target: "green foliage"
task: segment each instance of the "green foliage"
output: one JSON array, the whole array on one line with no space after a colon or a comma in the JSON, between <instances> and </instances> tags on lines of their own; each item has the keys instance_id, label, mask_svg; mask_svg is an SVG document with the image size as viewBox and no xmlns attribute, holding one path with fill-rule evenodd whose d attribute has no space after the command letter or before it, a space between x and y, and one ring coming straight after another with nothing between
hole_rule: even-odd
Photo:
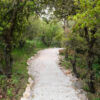
<instances>
[{"instance_id":1,"label":"green foliage","mask_svg":"<svg viewBox=\"0 0 100 100\"><path fill-rule=\"evenodd\" d=\"M100 100L100 98L94 98L96 99L92 99L95 100Z\"/></svg>"},{"instance_id":2,"label":"green foliage","mask_svg":"<svg viewBox=\"0 0 100 100\"><path fill-rule=\"evenodd\" d=\"M13 96L12 88L10 88L7 90L7 94L10 98L11 97Z\"/></svg>"},{"instance_id":3,"label":"green foliage","mask_svg":"<svg viewBox=\"0 0 100 100\"><path fill-rule=\"evenodd\" d=\"M23 41L25 41L24 38L23 34L25 30L26 26L28 23L28 17L35 12L34 7L35 7L34 5L34 1L26 0L0 0L0 51L2 51L2 56L0 61L1 65L0 67L3 67L3 69L2 73L7 75L9 77L10 73L11 75L12 65L12 56L11 54L14 47L18 47L19 45L21 48L24 43ZM6 64L4 66L2 63L2 62ZM8 67L8 71L7 69Z\"/></svg>"},{"instance_id":4,"label":"green foliage","mask_svg":"<svg viewBox=\"0 0 100 100\"><path fill-rule=\"evenodd\" d=\"M100 13L100 5L99 0L92 1L88 0L84 1L86 0L78 0L80 1L76 0L75 0L75 4L79 7L79 10L77 10L77 14L72 18L78 23L76 23L76 27L74 28L80 28L89 27L89 30L93 29L96 25L97 27L100 21L99 19L100 15L99 17Z\"/></svg>"},{"instance_id":5,"label":"green foliage","mask_svg":"<svg viewBox=\"0 0 100 100\"><path fill-rule=\"evenodd\" d=\"M86 84L83 88L84 90L88 92L89 90L89 88Z\"/></svg>"},{"instance_id":6,"label":"green foliage","mask_svg":"<svg viewBox=\"0 0 100 100\"><path fill-rule=\"evenodd\" d=\"M62 62L61 60L61 66L66 67L64 68L69 69L71 65L69 61L66 61L65 58Z\"/></svg>"},{"instance_id":7,"label":"green foliage","mask_svg":"<svg viewBox=\"0 0 100 100\"><path fill-rule=\"evenodd\" d=\"M68 20L66 21L71 20L73 21L73 25L70 28L71 31L67 34L66 42L65 47L66 45L66 55L68 55L67 61L69 59L72 64L74 68L73 71L76 72L76 70L77 69L81 69L79 70L78 70L80 73L81 74L83 69L87 70L85 71L87 72L82 75L81 75L83 79L85 78L87 81L89 88L90 92L94 93L95 91L95 86L96 82L99 83L98 78L100 77L99 72L100 74L100 64L99 60L100 56L100 36L100 28L99 30L100 22L100 1L98 0L74 0L74 2L70 0L65 1L61 0L59 1L58 1L53 4L51 3L55 9L54 12L55 15L61 19ZM75 8L73 13L72 10L73 7L74 9ZM65 6L68 4L69 4L69 6ZM68 7L69 7L69 9L65 9ZM71 4L71 8L72 6L71 10L70 7ZM57 7L60 6L59 8ZM98 93L98 88L97 91Z\"/></svg>"},{"instance_id":8,"label":"green foliage","mask_svg":"<svg viewBox=\"0 0 100 100\"><path fill-rule=\"evenodd\" d=\"M42 40L45 44L49 46L52 45L56 45L60 46L61 44L62 39L63 41L63 33L64 33L62 28L61 27L61 23L60 22L52 21L48 23L45 22L41 25L43 25L42 28L43 26L42 30L43 29L41 34L42 38Z\"/></svg>"},{"instance_id":9,"label":"green foliage","mask_svg":"<svg viewBox=\"0 0 100 100\"><path fill-rule=\"evenodd\" d=\"M88 82L89 89L92 93L94 90L94 86L93 86L95 82L94 81L95 79L93 78L98 76L99 77L100 68L99 70L100 64L99 65L98 60L100 53L99 51L100 49L98 45L100 44L96 41L99 41L99 34L100 32L98 27L100 24L100 5L98 0L93 1L87 0L75 0L74 4L79 7L78 8L76 11L76 14L74 15L69 16L69 19L73 20L75 23L72 28L72 32L68 34L67 41L67 46L68 50L72 51L74 52L69 53L69 57L72 56L70 59L74 60L73 55L76 55L77 59L75 58L77 60L76 64L82 68L86 68L88 72L86 74L88 75L82 75L82 77L85 77Z\"/></svg>"},{"instance_id":10,"label":"green foliage","mask_svg":"<svg viewBox=\"0 0 100 100\"><path fill-rule=\"evenodd\" d=\"M40 41L38 40L31 40L33 41L27 40L25 46L22 48L15 48L12 53L14 59L13 66L14 66L12 70L12 74L11 78L6 78L8 77L4 75L0 75L0 94L4 97L1 99L7 100L14 99L19 100L25 90L27 82L29 75L28 77L27 66L27 62L28 58L29 58L35 54L38 53L36 52L42 49L47 47ZM23 84L24 82L24 86ZM35 45L37 46L34 46Z\"/></svg>"},{"instance_id":11,"label":"green foliage","mask_svg":"<svg viewBox=\"0 0 100 100\"><path fill-rule=\"evenodd\" d=\"M41 19L36 15L32 16L29 17L29 22L26 27L25 34L26 35L24 35L26 39L34 40L33 39L35 38L41 33L42 29L42 23L43 23Z\"/></svg>"},{"instance_id":12,"label":"green foliage","mask_svg":"<svg viewBox=\"0 0 100 100\"><path fill-rule=\"evenodd\" d=\"M5 85L6 81L6 76L2 75L0 77L0 84L1 88L5 90L6 88L6 83Z\"/></svg>"},{"instance_id":13,"label":"green foliage","mask_svg":"<svg viewBox=\"0 0 100 100\"><path fill-rule=\"evenodd\" d=\"M2 87L2 91L6 91L6 96L11 97L9 98L13 97L13 92L17 90L13 87L15 87L20 85L19 81L23 79L27 79L28 75L27 76L26 61L29 56L30 58L31 52L35 53L41 48L45 48L47 44L47 46L61 46L62 43L64 39L67 40L63 42L65 42L67 59L69 61L63 61L62 65L66 66L68 69L71 65L72 63L73 71L75 72L79 72L81 78L87 80L85 81L89 83L88 87L85 87L85 90L89 90L94 93L95 91L95 83L98 86L100 75L100 28L99 30L100 22L100 1L98 0L43 0L33 0L35 1L29 0L0 0L0 74L4 74L0 76L0 86ZM50 19L46 18L42 18L42 14L44 13L46 8L48 8L48 12L51 11L57 18L61 20L62 21L58 21L53 15ZM68 32L67 37L64 38L64 33L68 19L70 23L71 22L70 32ZM38 49L31 51L33 47ZM11 78L7 78L6 76L10 77L9 76L9 74ZM12 60L13 62L13 68L12 65ZM64 22L64 28L63 26L62 22L63 24ZM65 64L68 63L67 65ZM83 73L81 72L84 71Z\"/></svg>"},{"instance_id":14,"label":"green foliage","mask_svg":"<svg viewBox=\"0 0 100 100\"><path fill-rule=\"evenodd\" d=\"M51 45L60 46L63 39L63 33L64 33L61 22L56 21L58 20L52 20L47 22L47 21L43 19L45 18L40 18L39 16L33 16L29 18L29 24L27 26L25 34L25 38L30 40L37 39L42 41L45 45L49 46Z\"/></svg>"}]
</instances>

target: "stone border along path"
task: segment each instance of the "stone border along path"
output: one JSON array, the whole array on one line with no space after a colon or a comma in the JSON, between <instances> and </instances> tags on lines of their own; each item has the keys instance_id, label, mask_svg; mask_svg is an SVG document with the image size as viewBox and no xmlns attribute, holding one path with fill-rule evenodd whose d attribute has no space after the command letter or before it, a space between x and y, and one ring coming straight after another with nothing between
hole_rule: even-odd
<instances>
[{"instance_id":1,"label":"stone border along path","mask_svg":"<svg viewBox=\"0 0 100 100\"><path fill-rule=\"evenodd\" d=\"M25 91L21 100L89 100L86 97L84 91L83 93L81 89L75 89L73 85L73 82L75 82L76 78L72 76L72 74L70 73L67 75L66 76L59 66L59 52L60 48L49 48L51 49L47 49L39 51L37 55L33 57L31 57L28 61L29 69L28 67L29 72L29 76L30 74L31 78L29 78L29 84L27 84L27 86L26 91Z\"/></svg>"}]
</instances>

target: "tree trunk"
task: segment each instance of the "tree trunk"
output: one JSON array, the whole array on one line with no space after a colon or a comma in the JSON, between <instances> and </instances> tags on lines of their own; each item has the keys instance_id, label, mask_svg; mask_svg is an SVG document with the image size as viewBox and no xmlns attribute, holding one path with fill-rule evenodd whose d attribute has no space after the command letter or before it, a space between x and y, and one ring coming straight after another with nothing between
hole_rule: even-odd
<instances>
[{"instance_id":1,"label":"tree trunk","mask_svg":"<svg viewBox=\"0 0 100 100\"><path fill-rule=\"evenodd\" d=\"M16 21L17 9L15 9L10 13L12 13L12 17L10 21L11 25L10 28L5 29L3 37L5 41L4 55L5 61L5 70L4 70L6 75L8 76L6 77L11 77L12 71L12 63L13 59L11 54L12 52L13 42L12 44L13 40L13 33Z\"/></svg>"},{"instance_id":2,"label":"tree trunk","mask_svg":"<svg viewBox=\"0 0 100 100\"><path fill-rule=\"evenodd\" d=\"M94 81L94 73L92 71L90 75L90 80L88 84L90 91L90 92L95 93L96 91L95 92Z\"/></svg>"},{"instance_id":3,"label":"tree trunk","mask_svg":"<svg viewBox=\"0 0 100 100\"><path fill-rule=\"evenodd\" d=\"M19 43L19 47L22 48L24 47L25 43L25 41L24 40L20 40Z\"/></svg>"},{"instance_id":4,"label":"tree trunk","mask_svg":"<svg viewBox=\"0 0 100 100\"><path fill-rule=\"evenodd\" d=\"M12 59L11 50L12 48L10 44L7 44L6 48L5 46L5 52L4 50L5 56L5 74L8 76L6 77L10 77L12 73Z\"/></svg>"},{"instance_id":5,"label":"tree trunk","mask_svg":"<svg viewBox=\"0 0 100 100\"><path fill-rule=\"evenodd\" d=\"M25 3L26 5L27 0L24 1L23 5L20 6L19 4L21 4L19 3L23 1L17 0L19 1L14 0L13 3L12 7L13 6L12 8L14 9L12 9L7 13L11 16L8 17L10 18L8 22L9 24L10 22L10 26L6 28L5 28L3 36L5 44L4 54L5 62L5 70L4 70L6 75L9 77L11 76L12 72L12 61L13 61L11 53L12 53L13 42L13 38L14 34L13 35L14 32L17 20L17 16L19 11L21 12L23 10Z\"/></svg>"},{"instance_id":6,"label":"tree trunk","mask_svg":"<svg viewBox=\"0 0 100 100\"><path fill-rule=\"evenodd\" d=\"M95 76L93 70L92 65L93 67L94 57L94 56L91 51L92 50L91 48L88 52L88 61L87 59L89 72L90 76L89 74L89 80L88 84L90 91L90 92L95 93L95 89L94 84L95 86L94 79L95 81L94 76Z\"/></svg>"},{"instance_id":7,"label":"tree trunk","mask_svg":"<svg viewBox=\"0 0 100 100\"><path fill-rule=\"evenodd\" d=\"M96 29L95 27L92 31L91 29L92 36L91 34L91 39L89 39L89 36L88 29L86 26L84 29L85 33L85 37L88 43L88 52L87 61L89 72L89 80L88 85L91 93L95 93L95 86L94 79L95 73L93 71L93 67L92 69L94 60L94 55L93 48L96 40L95 36L94 36L97 30Z\"/></svg>"},{"instance_id":8,"label":"tree trunk","mask_svg":"<svg viewBox=\"0 0 100 100\"><path fill-rule=\"evenodd\" d=\"M46 41L45 40L45 36L42 36L41 39L44 44L47 45Z\"/></svg>"},{"instance_id":9,"label":"tree trunk","mask_svg":"<svg viewBox=\"0 0 100 100\"><path fill-rule=\"evenodd\" d=\"M73 60L71 60L72 68L73 66L73 71L77 78L79 78L79 75L76 68L76 57L75 54Z\"/></svg>"},{"instance_id":10,"label":"tree trunk","mask_svg":"<svg viewBox=\"0 0 100 100\"><path fill-rule=\"evenodd\" d=\"M66 61L68 58L68 53L66 51L65 56Z\"/></svg>"}]
</instances>

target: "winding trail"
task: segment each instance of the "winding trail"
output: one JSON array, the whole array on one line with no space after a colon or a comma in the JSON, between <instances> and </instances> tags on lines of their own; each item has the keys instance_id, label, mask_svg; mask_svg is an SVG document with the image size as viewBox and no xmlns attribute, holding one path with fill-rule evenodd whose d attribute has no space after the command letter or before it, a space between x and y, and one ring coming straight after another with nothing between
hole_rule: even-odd
<instances>
[{"instance_id":1,"label":"winding trail","mask_svg":"<svg viewBox=\"0 0 100 100\"><path fill-rule=\"evenodd\" d=\"M36 56L31 58L28 62L29 66L29 74L32 78L33 79L29 78L29 84L27 86L26 90L21 99L22 100L87 100L87 99L84 94L80 94L79 90L77 90L73 87L72 82L73 84L72 77L69 75L65 75L61 69L60 70L59 63L59 48L52 48L50 49L41 50Z\"/></svg>"}]
</instances>

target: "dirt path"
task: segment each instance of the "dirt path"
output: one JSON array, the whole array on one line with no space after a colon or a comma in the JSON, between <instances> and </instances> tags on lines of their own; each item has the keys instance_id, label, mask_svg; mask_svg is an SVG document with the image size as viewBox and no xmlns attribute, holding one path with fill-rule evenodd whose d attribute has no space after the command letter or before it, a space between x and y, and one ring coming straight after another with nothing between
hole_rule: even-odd
<instances>
[{"instance_id":1,"label":"dirt path","mask_svg":"<svg viewBox=\"0 0 100 100\"><path fill-rule=\"evenodd\" d=\"M79 90L74 89L73 85L72 84L73 82L71 78L73 78L69 75L65 75L61 69L60 68L58 64L59 63L59 59L57 58L59 58L58 54L59 49L57 48L53 48L51 49L46 49L39 52L36 57L32 57L28 62L29 66L29 73L32 78L29 79L29 84L27 86L25 93L23 94L23 98L20 99L23 100L87 100L84 94L80 94ZM33 79L35 80L33 81L32 79Z\"/></svg>"}]
</instances>

